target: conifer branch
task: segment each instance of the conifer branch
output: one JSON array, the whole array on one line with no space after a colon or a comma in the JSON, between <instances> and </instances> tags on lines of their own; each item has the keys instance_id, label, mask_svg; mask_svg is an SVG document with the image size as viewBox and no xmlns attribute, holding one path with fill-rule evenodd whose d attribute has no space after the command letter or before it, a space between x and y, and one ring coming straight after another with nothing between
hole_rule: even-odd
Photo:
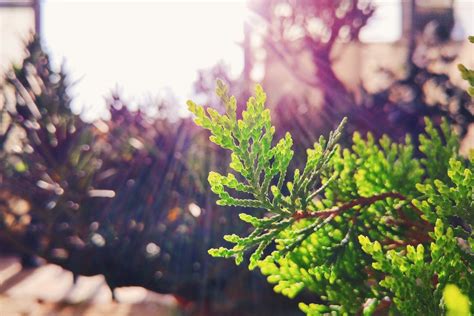
<instances>
[{"instance_id":1,"label":"conifer branch","mask_svg":"<svg viewBox=\"0 0 474 316\"><path fill-rule=\"evenodd\" d=\"M436 281L437 288L443 289L448 282L466 280L458 284L465 293L473 293L474 276L466 253L472 253L473 229L455 230L448 223L454 217L465 221L459 225L464 228L474 223L472 193L474 182L473 160L466 162L457 155L460 140L444 121L441 125L441 134L427 119L425 133L420 138L420 151L425 157L420 159L414 156L414 148L409 138L402 144L393 143L387 136L376 142L370 133L365 139L355 131L352 147L341 150L338 143L345 121L326 139L322 137L307 152L306 164L302 170L294 169L291 179L292 139L288 133L274 145L272 139L275 129L271 124L270 111L264 107L265 95L261 87L257 87L255 97L251 97L241 119L237 119L235 99L226 95L227 88L218 82L218 92L226 106L226 113L222 115L189 102L189 108L196 116L196 123L211 131L211 141L232 151L230 167L237 173L224 175L213 172L208 176L212 191L219 196L218 204L264 210L266 216L260 217L241 212L240 219L253 227L247 236L227 235L223 238L233 246L208 250L213 257L232 257L239 265L249 253L249 269L259 267L270 283L274 283L276 291L293 298L305 288L328 300L327 304L300 304L300 309L309 315L338 314L359 314L370 315L377 309L391 309L402 314L440 314L440 291L433 291L433 275L444 275ZM272 244L275 250L270 254L266 251ZM420 299L411 294L420 292ZM461 243L467 250L460 249Z\"/></svg>"}]
</instances>

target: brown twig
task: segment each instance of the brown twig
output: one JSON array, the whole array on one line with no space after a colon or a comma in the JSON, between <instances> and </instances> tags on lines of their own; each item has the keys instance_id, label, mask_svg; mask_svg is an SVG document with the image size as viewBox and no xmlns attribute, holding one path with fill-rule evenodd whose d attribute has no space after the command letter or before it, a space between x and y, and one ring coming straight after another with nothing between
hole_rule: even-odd
<instances>
[{"instance_id":1,"label":"brown twig","mask_svg":"<svg viewBox=\"0 0 474 316\"><path fill-rule=\"evenodd\" d=\"M325 218L331 215L338 215L343 212L357 206L363 207L388 198L393 198L401 200L408 201L408 198L401 194L397 192L386 192L380 194L374 195L370 197L360 197L349 202L345 204L331 208L326 210L309 212L300 210L293 214L293 219L298 220L308 218ZM412 208L420 214L422 214L421 210L420 210L410 201L409 203Z\"/></svg>"}]
</instances>

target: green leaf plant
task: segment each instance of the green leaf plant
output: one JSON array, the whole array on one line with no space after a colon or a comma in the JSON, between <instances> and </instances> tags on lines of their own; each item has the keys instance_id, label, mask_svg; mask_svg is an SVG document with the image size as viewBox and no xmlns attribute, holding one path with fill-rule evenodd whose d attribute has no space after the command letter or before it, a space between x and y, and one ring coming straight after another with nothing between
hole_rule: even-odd
<instances>
[{"instance_id":1,"label":"green leaf plant","mask_svg":"<svg viewBox=\"0 0 474 316\"><path fill-rule=\"evenodd\" d=\"M394 143L387 136L377 140L369 134L364 137L355 132L351 148L343 148L337 143L344 129L345 119L326 137L321 136L312 148L308 149L305 168L287 174L293 155L291 134L286 134L281 140L274 140L275 127L271 123L270 110L265 108L266 95L261 87L257 85L254 96L249 99L245 111L236 114L236 99L228 95L226 86L218 82L217 93L225 106L225 113L221 114L211 108L205 108L189 101L188 106L197 124L210 131L210 140L218 145L231 151L230 168L234 171L225 175L213 171L209 175L211 190L219 196L218 205L257 210L251 214L241 212L240 219L251 226L247 236L229 235L223 237L231 246L208 250L215 257L233 258L238 265L248 258L250 270L258 267L274 286L275 291L293 299L303 292L314 294L315 302L300 302L300 309L308 315L343 315L385 313L408 315L435 315L447 313L443 291L448 284L455 285L460 293L471 298L474 294L473 261L474 181L473 158L466 159L458 155L459 139L446 122L442 122L439 127L426 119L426 133L420 136L419 154L408 136L404 143Z\"/></svg>"}]
</instances>

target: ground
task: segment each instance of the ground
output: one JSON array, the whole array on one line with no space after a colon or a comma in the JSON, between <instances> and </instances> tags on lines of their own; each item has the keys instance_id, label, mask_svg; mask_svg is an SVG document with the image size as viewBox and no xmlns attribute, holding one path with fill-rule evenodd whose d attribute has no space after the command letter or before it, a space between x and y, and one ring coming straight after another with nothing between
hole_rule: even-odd
<instances>
[{"instance_id":1,"label":"ground","mask_svg":"<svg viewBox=\"0 0 474 316\"><path fill-rule=\"evenodd\" d=\"M111 294L102 276L86 277L80 277L75 286L72 282L72 274L56 265L47 264L35 269L22 270L21 266L17 258L11 257L0 257L0 316L54 316L58 315L65 316L79 315L84 316L93 316L112 315L116 316L135 315L146 316L151 315L174 316L178 314L175 299L168 295L160 295L139 287L119 288L117 292L118 303L111 300Z\"/></svg>"}]
</instances>

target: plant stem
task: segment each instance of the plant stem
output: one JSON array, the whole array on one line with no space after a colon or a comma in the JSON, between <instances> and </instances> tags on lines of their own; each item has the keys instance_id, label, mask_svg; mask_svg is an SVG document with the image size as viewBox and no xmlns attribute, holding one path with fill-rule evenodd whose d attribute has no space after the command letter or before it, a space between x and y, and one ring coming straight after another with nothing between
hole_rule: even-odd
<instances>
[{"instance_id":1,"label":"plant stem","mask_svg":"<svg viewBox=\"0 0 474 316\"><path fill-rule=\"evenodd\" d=\"M375 195L369 197L360 197L349 202L345 204L331 208L326 210L309 212L305 211L298 211L293 214L293 219L298 220L308 218L322 217L325 218L331 215L337 215L356 206L361 206L361 207L369 205L381 200L384 200L388 198L393 198L401 200L408 201L408 198L401 194L397 192L387 192ZM420 210L410 202L410 206L416 211L420 214L422 214L421 210Z\"/></svg>"}]
</instances>

